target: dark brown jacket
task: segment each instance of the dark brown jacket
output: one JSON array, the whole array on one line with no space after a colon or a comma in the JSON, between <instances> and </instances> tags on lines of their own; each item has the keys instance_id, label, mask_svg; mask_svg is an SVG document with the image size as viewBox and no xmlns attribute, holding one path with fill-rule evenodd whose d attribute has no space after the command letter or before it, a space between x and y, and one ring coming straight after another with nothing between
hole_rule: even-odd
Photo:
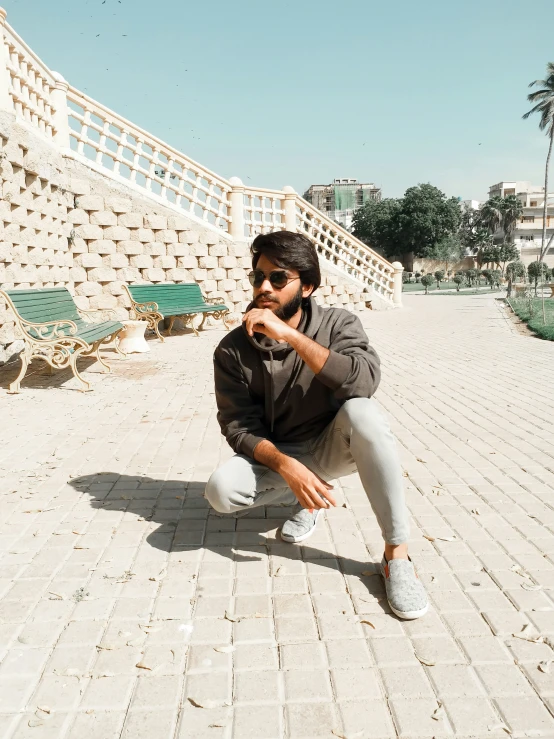
<instances>
[{"instance_id":1,"label":"dark brown jacket","mask_svg":"<svg viewBox=\"0 0 554 739\"><path fill-rule=\"evenodd\" d=\"M333 419L341 405L348 399L359 397L371 397L377 389L380 379L380 362L375 350L371 347L358 317L346 310L338 308L321 308L313 299L305 301L303 316L297 329L321 345L330 349L330 354L320 373L315 375L288 343L281 344L259 333L250 338L242 324L226 335L214 352L214 373L218 420L223 433L234 451L252 457L256 444L265 439L277 442L300 442L316 437Z\"/></svg>"}]
</instances>

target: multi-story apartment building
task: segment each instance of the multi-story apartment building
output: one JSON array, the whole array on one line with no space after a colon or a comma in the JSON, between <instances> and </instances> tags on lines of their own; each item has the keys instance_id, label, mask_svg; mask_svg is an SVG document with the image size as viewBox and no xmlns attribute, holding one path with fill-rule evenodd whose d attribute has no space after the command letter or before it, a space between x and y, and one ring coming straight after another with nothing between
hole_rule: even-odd
<instances>
[{"instance_id":1,"label":"multi-story apartment building","mask_svg":"<svg viewBox=\"0 0 554 739\"><path fill-rule=\"evenodd\" d=\"M514 232L514 242L520 249L523 261L528 262L536 260L541 248L543 224L544 192L544 187L532 185L529 181L503 181L489 187L489 197L515 195L520 201L523 207L523 212ZM554 193L548 193L548 201L546 223L547 230L546 237L548 241L554 232ZM546 261L550 266L554 266L554 244L549 250ZM497 238L501 239L503 235L500 231Z\"/></svg>"},{"instance_id":2,"label":"multi-story apartment building","mask_svg":"<svg viewBox=\"0 0 554 739\"><path fill-rule=\"evenodd\" d=\"M352 218L354 211L370 199L381 200L381 189L372 183L359 183L357 179L343 178L341 179L334 179L331 185L311 185L304 194L304 198L313 205L349 231L352 226Z\"/></svg>"}]
</instances>

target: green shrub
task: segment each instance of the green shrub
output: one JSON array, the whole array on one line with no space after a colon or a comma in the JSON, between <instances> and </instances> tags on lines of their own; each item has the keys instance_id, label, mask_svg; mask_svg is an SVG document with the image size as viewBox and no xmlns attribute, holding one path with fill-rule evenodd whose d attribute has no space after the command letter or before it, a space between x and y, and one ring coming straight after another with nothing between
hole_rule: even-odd
<instances>
[{"instance_id":1,"label":"green shrub","mask_svg":"<svg viewBox=\"0 0 554 739\"><path fill-rule=\"evenodd\" d=\"M427 296L429 287L433 284L435 278L431 275L423 275L421 278L421 283L425 288L425 293Z\"/></svg>"},{"instance_id":2,"label":"green shrub","mask_svg":"<svg viewBox=\"0 0 554 739\"><path fill-rule=\"evenodd\" d=\"M438 270L434 272L434 277L437 283L437 288L440 288L440 282L444 280L445 276L445 274L444 270Z\"/></svg>"},{"instance_id":3,"label":"green shrub","mask_svg":"<svg viewBox=\"0 0 554 739\"><path fill-rule=\"evenodd\" d=\"M549 279L551 272L548 266L543 262L536 261L529 264L527 269L530 281L534 283L535 298L537 295L537 290L539 281L545 281Z\"/></svg>"}]
</instances>

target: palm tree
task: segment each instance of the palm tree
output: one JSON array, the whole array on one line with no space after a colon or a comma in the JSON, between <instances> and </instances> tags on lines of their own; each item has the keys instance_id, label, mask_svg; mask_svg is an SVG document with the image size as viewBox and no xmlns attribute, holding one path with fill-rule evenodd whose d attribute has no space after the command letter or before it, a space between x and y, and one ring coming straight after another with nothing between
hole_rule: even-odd
<instances>
[{"instance_id":1,"label":"palm tree","mask_svg":"<svg viewBox=\"0 0 554 739\"><path fill-rule=\"evenodd\" d=\"M486 201L482 206L479 212L479 225L483 227L492 236L498 230L502 223L503 219L504 203L504 199L498 196L496 196Z\"/></svg>"},{"instance_id":2,"label":"palm tree","mask_svg":"<svg viewBox=\"0 0 554 739\"><path fill-rule=\"evenodd\" d=\"M523 212L523 207L519 199L514 195L509 195L503 198L502 215L502 228L504 232L506 241L510 242L516 227L517 223Z\"/></svg>"},{"instance_id":3,"label":"palm tree","mask_svg":"<svg viewBox=\"0 0 554 739\"><path fill-rule=\"evenodd\" d=\"M545 131L549 139L549 144L545 168L544 202L543 209L543 220L542 241L540 255L536 261L542 262L548 247L546 243L546 224L548 201L548 182L549 166L554 140L554 62L547 63L547 72L545 80L536 80L530 83L529 87L536 87L542 88L530 93L527 97L529 102L534 104L533 108L522 117L526 119L534 113L539 113L541 117L539 124L540 131Z\"/></svg>"}]
</instances>

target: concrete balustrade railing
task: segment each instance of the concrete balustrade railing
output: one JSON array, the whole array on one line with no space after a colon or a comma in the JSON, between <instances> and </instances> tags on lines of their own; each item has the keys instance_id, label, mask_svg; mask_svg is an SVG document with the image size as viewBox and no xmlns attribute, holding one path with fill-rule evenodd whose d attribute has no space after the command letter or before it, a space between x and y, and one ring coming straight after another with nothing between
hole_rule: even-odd
<instances>
[{"instance_id":1,"label":"concrete balustrade railing","mask_svg":"<svg viewBox=\"0 0 554 739\"><path fill-rule=\"evenodd\" d=\"M49 139L68 156L80 161L98 172L131 188L210 227L227 232L235 240L250 240L258 234L281 229L304 233L316 246L320 257L330 268L345 274L363 286L371 287L381 298L392 305L400 305L402 296L402 265L396 262L391 264L362 242L299 196L290 186L277 190L246 187L238 177L223 178L68 84L61 75L48 69L6 22L6 12L0 7L0 29L2 33L0 48L0 110L12 111L19 120Z\"/></svg>"}]
</instances>

